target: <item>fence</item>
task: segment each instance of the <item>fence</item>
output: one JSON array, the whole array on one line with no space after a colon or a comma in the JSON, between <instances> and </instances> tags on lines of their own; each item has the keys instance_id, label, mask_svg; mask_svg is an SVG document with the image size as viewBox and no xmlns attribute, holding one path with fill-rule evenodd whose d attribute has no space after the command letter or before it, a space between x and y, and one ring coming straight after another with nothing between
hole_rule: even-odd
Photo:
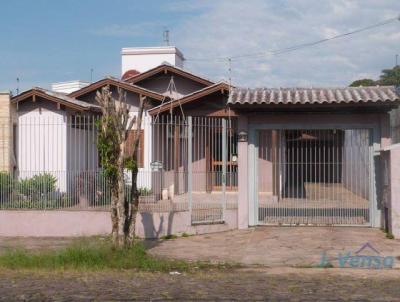
<instances>
[{"instance_id":1,"label":"fence","mask_svg":"<svg viewBox=\"0 0 400 302\"><path fill-rule=\"evenodd\" d=\"M97 146L97 116L70 115L45 111L41 113L34 112L20 113L14 122L0 122L0 146L3 162L7 163L0 174L0 209L24 209L53 210L57 209L80 210L104 210L110 207L111 196L109 183L101 168ZM224 222L224 210L237 208L237 156L236 121L219 118L160 116L153 120L147 115L142 125L138 156L139 171L137 183L140 195L139 211L151 212L191 211L191 223L207 223ZM126 170L126 198L130 198L131 184L130 172ZM137 129L133 129L128 138L129 143L131 138ZM11 138L9 141L1 140L6 134Z\"/></svg>"},{"instance_id":2,"label":"fence","mask_svg":"<svg viewBox=\"0 0 400 302\"><path fill-rule=\"evenodd\" d=\"M366 225L370 224L371 177L372 151L368 129L348 129L310 130L306 129L282 130L265 130L259 131L258 148L258 216L261 224L303 224Z\"/></svg>"}]
</instances>

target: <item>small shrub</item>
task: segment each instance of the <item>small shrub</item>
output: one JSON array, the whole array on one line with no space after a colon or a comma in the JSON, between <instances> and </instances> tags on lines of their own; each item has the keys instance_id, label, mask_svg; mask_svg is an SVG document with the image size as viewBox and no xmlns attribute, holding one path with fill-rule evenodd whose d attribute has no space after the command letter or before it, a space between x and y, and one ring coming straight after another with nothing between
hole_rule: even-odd
<instances>
[{"instance_id":1,"label":"small shrub","mask_svg":"<svg viewBox=\"0 0 400 302\"><path fill-rule=\"evenodd\" d=\"M7 172L0 172L0 203L6 202L11 199L11 197L13 193L14 185L14 180L12 176Z\"/></svg>"},{"instance_id":2,"label":"small shrub","mask_svg":"<svg viewBox=\"0 0 400 302\"><path fill-rule=\"evenodd\" d=\"M169 234L165 236L160 237L162 238L160 239L167 240L175 239L179 238L177 236L172 234Z\"/></svg>"},{"instance_id":3,"label":"small shrub","mask_svg":"<svg viewBox=\"0 0 400 302\"><path fill-rule=\"evenodd\" d=\"M320 265L320 264L314 267L321 268L334 268L334 265L331 263L329 262L323 265Z\"/></svg>"},{"instance_id":4,"label":"small shrub","mask_svg":"<svg viewBox=\"0 0 400 302\"><path fill-rule=\"evenodd\" d=\"M147 196L152 194L152 190L148 188L142 187L140 188L138 188L139 196Z\"/></svg>"},{"instance_id":5,"label":"small shrub","mask_svg":"<svg viewBox=\"0 0 400 302\"><path fill-rule=\"evenodd\" d=\"M24 195L30 199L38 199L48 195L56 190L56 185L57 179L52 175L48 173L44 173L36 175L31 178L23 179L19 181L18 186L18 192Z\"/></svg>"}]
</instances>

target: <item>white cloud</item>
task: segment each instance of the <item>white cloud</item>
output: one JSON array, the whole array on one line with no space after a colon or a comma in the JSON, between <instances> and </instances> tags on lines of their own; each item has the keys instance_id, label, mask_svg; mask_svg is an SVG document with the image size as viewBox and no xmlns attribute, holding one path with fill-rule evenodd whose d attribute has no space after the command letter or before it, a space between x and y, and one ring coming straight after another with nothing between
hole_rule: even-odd
<instances>
[{"instance_id":1,"label":"white cloud","mask_svg":"<svg viewBox=\"0 0 400 302\"><path fill-rule=\"evenodd\" d=\"M249 0L245 1L223 0L215 1L207 0L193 5L182 6L181 9L190 11L183 23L173 33L177 46L182 49L187 58L209 58L233 56L243 54L265 52L272 49L278 49L321 39L370 25L398 15L400 8L400 2L396 0L377 1L373 0L303 0L273 1ZM380 28L323 44L276 56L267 55L255 58L232 61L232 79L235 84L243 86L330 86L347 85L362 74L377 78L381 70L393 65L395 53L400 53L400 21ZM228 62L208 61L186 61L186 67L216 79L228 78ZM181 1L172 6L175 11L179 9Z\"/></svg>"}]
</instances>

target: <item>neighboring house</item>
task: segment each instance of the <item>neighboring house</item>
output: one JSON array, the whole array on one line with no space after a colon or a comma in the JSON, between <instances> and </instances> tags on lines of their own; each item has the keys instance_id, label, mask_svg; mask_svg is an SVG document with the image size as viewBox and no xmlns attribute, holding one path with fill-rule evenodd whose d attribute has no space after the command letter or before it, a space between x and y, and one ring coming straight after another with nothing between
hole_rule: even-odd
<instances>
[{"instance_id":1,"label":"neighboring house","mask_svg":"<svg viewBox=\"0 0 400 302\"><path fill-rule=\"evenodd\" d=\"M383 203L381 195L379 152L391 145L390 121L389 112L398 107L400 100L394 86L337 88L246 88L234 87L224 82L214 82L173 65L182 63L183 55L174 48L158 49L123 50L123 69L124 79L106 78L66 94L57 93L35 88L12 98L11 103L16 107L12 119L18 130L10 137L17 137L14 152L16 160L16 170L22 178L41 171L57 175L59 191L70 191L76 186L77 178L89 178L88 171L96 173L100 170L96 148L96 130L93 120L100 112L94 96L102 87L109 86L114 94L121 88L126 94L132 117L136 115L140 96L148 100L141 132L139 159L139 186L147 192L145 201L166 206L170 211L189 210L191 223L229 223L239 228L262 224L317 225L365 225L380 228L389 218L388 205ZM143 63L137 70L131 65L139 61ZM124 56L143 56L147 54L151 57L129 57ZM153 55L160 64L154 64ZM165 51L166 57L159 53Z\"/></svg>"},{"instance_id":2,"label":"neighboring house","mask_svg":"<svg viewBox=\"0 0 400 302\"><path fill-rule=\"evenodd\" d=\"M12 118L15 132L14 155L16 159L15 167L20 178L27 178L39 173L47 172L52 174L58 179L58 186L61 191L66 191L70 176L68 172L93 169L97 167L97 156L96 147L93 142L86 140L87 130L80 127L79 115L83 113L88 117L99 114L100 110L99 106L80 101L62 94L35 87L30 90L24 92L13 98L11 102L15 109L15 113ZM84 160L78 160L81 156ZM75 146L79 147L79 152Z\"/></svg>"},{"instance_id":3,"label":"neighboring house","mask_svg":"<svg viewBox=\"0 0 400 302\"><path fill-rule=\"evenodd\" d=\"M203 89L214 83L209 80L165 62L143 73L134 72L135 76L122 80L111 77L106 78L90 84L81 81L75 82L58 83L52 86L57 92L35 87L12 98L11 103L16 112L12 116L15 134L14 149L12 153L15 158L14 169L20 179L25 179L41 173L49 173L57 177L57 187L60 192L74 192L78 177L86 178L87 171L97 171L100 166L96 147L97 135L95 121L101 111L95 99L96 93L106 86L110 87L114 97L118 97L118 88L126 94L126 98L132 118L137 115L140 97L146 97L147 101L140 136L138 159L139 171L142 172L139 181L139 186L150 190L152 180L150 163L155 160L152 157L152 132L151 117L148 113L149 110L159 105ZM136 130L134 129L128 139L132 139ZM174 86L171 88L171 79Z\"/></svg>"}]
</instances>

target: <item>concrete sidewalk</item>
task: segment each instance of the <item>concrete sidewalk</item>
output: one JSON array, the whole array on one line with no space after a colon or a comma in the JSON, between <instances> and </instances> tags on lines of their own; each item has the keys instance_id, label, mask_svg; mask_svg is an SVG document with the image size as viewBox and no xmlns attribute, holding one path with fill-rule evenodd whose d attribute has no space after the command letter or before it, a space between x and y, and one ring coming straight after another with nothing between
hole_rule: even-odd
<instances>
[{"instance_id":1,"label":"concrete sidewalk","mask_svg":"<svg viewBox=\"0 0 400 302\"><path fill-rule=\"evenodd\" d=\"M179 259L237 263L247 266L259 265L269 267L292 267L305 268L318 266L321 262L322 255L327 254L324 259L336 267L340 267L338 256L347 256L350 252L352 256L378 256L381 260L391 256L394 261L394 268L400 268L400 240L394 240L386 239L384 233L377 229L357 227L257 227L246 230L238 230L211 234L182 237L172 240L147 240L145 243L150 253L157 256ZM44 238L36 237L0 237L0 253L10 248L20 247L33 250L58 249L68 245L76 238L48 237ZM349 267L350 258L348 259L345 267ZM364 245L365 249L357 253Z\"/></svg>"},{"instance_id":2,"label":"concrete sidewalk","mask_svg":"<svg viewBox=\"0 0 400 302\"><path fill-rule=\"evenodd\" d=\"M234 231L181 238L156 242L149 250L151 254L164 257L192 260L203 260L240 263L246 265L260 265L270 267L306 267L317 266L321 263L322 255L326 253L328 261L335 267L340 267L338 256L347 256L349 252L353 256L379 256L382 261L387 257L393 257L394 263L394 268L400 268L400 240L394 240L386 239L385 234L377 229L357 227L259 227L241 231ZM346 267L350 266L348 261ZM363 250L357 253L364 246Z\"/></svg>"}]
</instances>

